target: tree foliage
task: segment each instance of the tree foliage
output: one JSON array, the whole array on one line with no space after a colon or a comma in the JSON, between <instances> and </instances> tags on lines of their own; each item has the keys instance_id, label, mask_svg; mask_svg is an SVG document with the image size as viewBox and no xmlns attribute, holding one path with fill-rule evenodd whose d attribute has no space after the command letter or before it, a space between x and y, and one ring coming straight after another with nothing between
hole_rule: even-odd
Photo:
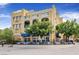
<instances>
[{"instance_id":1,"label":"tree foliage","mask_svg":"<svg viewBox=\"0 0 79 59\"><path fill-rule=\"evenodd\" d=\"M0 29L0 40L3 39L3 30Z\"/></svg>"},{"instance_id":2,"label":"tree foliage","mask_svg":"<svg viewBox=\"0 0 79 59\"><path fill-rule=\"evenodd\" d=\"M27 27L25 32L29 33L33 36L42 36L40 37L44 36L48 35L47 34L52 32L52 26L50 22L48 21L36 21L35 23L30 26L29 27L28 29Z\"/></svg>"},{"instance_id":3,"label":"tree foliage","mask_svg":"<svg viewBox=\"0 0 79 59\"><path fill-rule=\"evenodd\" d=\"M69 37L78 33L79 30L77 28L78 25L77 24L74 19L74 21L71 21L67 20L67 21L63 23L56 26L56 30L60 33L62 33L67 37Z\"/></svg>"},{"instance_id":4,"label":"tree foliage","mask_svg":"<svg viewBox=\"0 0 79 59\"><path fill-rule=\"evenodd\" d=\"M8 43L12 43L12 41L13 33L11 29L5 28L7 29L1 30L0 31L0 40L4 40Z\"/></svg>"}]
</instances>

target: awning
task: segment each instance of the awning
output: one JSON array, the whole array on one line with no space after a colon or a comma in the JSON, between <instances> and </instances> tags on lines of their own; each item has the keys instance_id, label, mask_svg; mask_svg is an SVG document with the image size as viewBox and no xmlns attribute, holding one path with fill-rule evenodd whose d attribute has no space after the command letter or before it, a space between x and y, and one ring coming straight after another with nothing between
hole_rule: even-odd
<instances>
[{"instance_id":1,"label":"awning","mask_svg":"<svg viewBox=\"0 0 79 59\"><path fill-rule=\"evenodd\" d=\"M29 37L31 35L28 33L22 33L21 36L24 37Z\"/></svg>"}]
</instances>

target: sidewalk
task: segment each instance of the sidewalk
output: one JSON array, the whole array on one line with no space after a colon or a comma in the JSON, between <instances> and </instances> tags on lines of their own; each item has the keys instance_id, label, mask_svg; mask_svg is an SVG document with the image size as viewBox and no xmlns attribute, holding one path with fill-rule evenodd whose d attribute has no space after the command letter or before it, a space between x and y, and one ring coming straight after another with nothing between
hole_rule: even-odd
<instances>
[{"instance_id":1,"label":"sidewalk","mask_svg":"<svg viewBox=\"0 0 79 59\"><path fill-rule=\"evenodd\" d=\"M8 45L6 45L3 47L2 48L0 44L0 55L76 55L74 54L79 55L79 45L15 45L12 47L8 47Z\"/></svg>"}]
</instances>

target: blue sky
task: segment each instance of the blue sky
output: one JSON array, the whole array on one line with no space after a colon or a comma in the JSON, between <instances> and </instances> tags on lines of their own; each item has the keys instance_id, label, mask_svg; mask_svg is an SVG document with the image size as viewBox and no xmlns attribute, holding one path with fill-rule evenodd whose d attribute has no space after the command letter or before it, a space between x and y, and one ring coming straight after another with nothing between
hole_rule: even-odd
<instances>
[{"instance_id":1,"label":"blue sky","mask_svg":"<svg viewBox=\"0 0 79 59\"><path fill-rule=\"evenodd\" d=\"M60 3L54 4L56 3L52 4L54 3L8 3L10 4L6 3L0 3L0 29L8 28L11 27L11 13L14 11L22 9L33 10L41 10L45 9L50 8L53 6L51 5L55 5L58 13L60 14L60 17L63 17L64 21L68 19L75 19L73 18L77 19L77 22L79 22L78 18L79 20L79 4L77 3L69 3L71 4L67 3Z\"/></svg>"}]
</instances>

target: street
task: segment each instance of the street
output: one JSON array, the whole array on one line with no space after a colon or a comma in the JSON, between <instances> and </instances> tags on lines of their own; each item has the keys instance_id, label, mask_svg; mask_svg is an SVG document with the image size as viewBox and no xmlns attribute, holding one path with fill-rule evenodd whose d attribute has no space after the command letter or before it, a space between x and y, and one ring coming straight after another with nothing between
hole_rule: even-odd
<instances>
[{"instance_id":1,"label":"street","mask_svg":"<svg viewBox=\"0 0 79 59\"><path fill-rule=\"evenodd\" d=\"M79 55L79 45L15 45L12 47L9 46L11 45L5 45L3 48L0 44L0 55Z\"/></svg>"}]
</instances>

